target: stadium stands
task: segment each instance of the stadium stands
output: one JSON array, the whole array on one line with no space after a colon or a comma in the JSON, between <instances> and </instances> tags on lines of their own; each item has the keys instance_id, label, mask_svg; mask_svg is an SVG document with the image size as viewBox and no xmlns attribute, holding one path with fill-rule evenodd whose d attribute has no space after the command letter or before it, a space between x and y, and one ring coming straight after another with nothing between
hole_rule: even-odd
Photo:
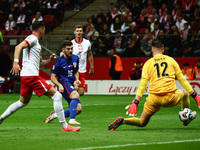
<instances>
[{"instance_id":1,"label":"stadium stands","mask_svg":"<svg viewBox=\"0 0 200 150\"><path fill-rule=\"evenodd\" d=\"M53 15L45 15L44 18L44 22L47 28L48 27L52 29L56 26L55 16Z\"/></svg>"},{"instance_id":2,"label":"stadium stands","mask_svg":"<svg viewBox=\"0 0 200 150\"><path fill-rule=\"evenodd\" d=\"M7 35L19 35L20 31L18 30L10 30L10 32L9 30Z\"/></svg>"},{"instance_id":3,"label":"stadium stands","mask_svg":"<svg viewBox=\"0 0 200 150\"><path fill-rule=\"evenodd\" d=\"M26 35L27 36L31 34L33 32L30 30L22 30L20 35Z\"/></svg>"}]
</instances>

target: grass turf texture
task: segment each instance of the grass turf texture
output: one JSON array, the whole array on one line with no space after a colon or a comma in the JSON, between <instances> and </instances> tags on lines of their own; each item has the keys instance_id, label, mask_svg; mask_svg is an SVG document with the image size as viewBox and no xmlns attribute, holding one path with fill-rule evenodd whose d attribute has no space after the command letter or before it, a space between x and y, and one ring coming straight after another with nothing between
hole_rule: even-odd
<instances>
[{"instance_id":1,"label":"grass turf texture","mask_svg":"<svg viewBox=\"0 0 200 150\"><path fill-rule=\"evenodd\" d=\"M53 101L45 96L38 98L37 96L33 95L32 99L29 104L5 120L0 126L0 150L23 150L27 149L34 150L62 150L83 148L90 149L114 149L116 150L121 149L140 150L144 149L153 150L166 150L170 149L183 150L181 149L190 150L194 150L199 149L200 141L200 120L199 116L200 112L197 107L193 99L191 97L191 109L197 111L197 118L188 125L187 127L183 126L178 117L178 112L180 109L180 105L172 108L162 108L159 112L154 115L147 126L143 128L133 126L123 125L114 131L107 130L109 124L115 120L118 116L127 117L125 108L126 104L130 104L134 96L121 96L117 95L111 96L100 95L98 96L86 95L81 98L83 110L81 114L76 117L77 121L81 123L81 130L78 132L62 132L61 127L56 118L52 123L46 124L44 122L46 118L53 109ZM9 105L19 99L19 94L0 94L0 114L2 114ZM141 101L138 108L138 116L140 116L145 100L145 95ZM68 108L67 102L63 100L64 109ZM66 118L67 122L68 118Z\"/></svg>"}]
</instances>

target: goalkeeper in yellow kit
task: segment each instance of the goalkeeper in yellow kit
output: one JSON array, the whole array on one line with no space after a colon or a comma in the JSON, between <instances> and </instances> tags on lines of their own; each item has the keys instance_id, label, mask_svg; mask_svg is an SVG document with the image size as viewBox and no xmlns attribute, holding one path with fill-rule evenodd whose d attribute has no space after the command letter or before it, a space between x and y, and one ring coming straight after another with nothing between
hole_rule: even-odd
<instances>
[{"instance_id":1,"label":"goalkeeper in yellow kit","mask_svg":"<svg viewBox=\"0 0 200 150\"><path fill-rule=\"evenodd\" d=\"M155 113L159 111L161 107L172 107L181 104L181 108L189 108L190 106L189 94L194 98L199 108L200 108L200 98L197 94L192 88L189 83L184 77L177 62L173 58L166 55L163 55L164 51L164 45L159 41L154 41L152 44L152 53L153 57L148 60L144 65L142 71L142 76L141 81L134 100L132 102L133 104L127 106L126 109L128 109L127 113L130 116L137 116L137 107L139 102L142 97L147 85L148 81L150 82L149 90L149 94L144 105L144 108L140 118L133 117L124 119L125 118L119 117L113 122L109 125L108 130L114 130L118 127L123 124L132 125L140 127L143 127L147 125L150 119ZM181 90L177 90L175 80L176 77L177 79L184 88ZM196 118L196 113L194 110L192 113L192 120ZM191 120L182 123L187 127Z\"/></svg>"}]
</instances>

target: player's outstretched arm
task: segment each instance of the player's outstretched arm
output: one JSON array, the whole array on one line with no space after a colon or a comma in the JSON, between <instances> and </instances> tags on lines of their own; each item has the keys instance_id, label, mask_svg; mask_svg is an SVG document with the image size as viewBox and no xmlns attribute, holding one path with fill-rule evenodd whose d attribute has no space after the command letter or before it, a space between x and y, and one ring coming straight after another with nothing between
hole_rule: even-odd
<instances>
[{"instance_id":1,"label":"player's outstretched arm","mask_svg":"<svg viewBox=\"0 0 200 150\"><path fill-rule=\"evenodd\" d=\"M62 85L62 84L59 83L57 79L57 75L53 73L51 73L51 80L55 85L59 87L59 92L64 93L64 89Z\"/></svg>"},{"instance_id":2,"label":"player's outstretched arm","mask_svg":"<svg viewBox=\"0 0 200 150\"><path fill-rule=\"evenodd\" d=\"M200 97L195 90L193 90L191 86L187 80L185 78L182 73L178 73L180 74L177 74L177 78L179 82L188 93L193 97L197 104L200 109Z\"/></svg>"},{"instance_id":3,"label":"player's outstretched arm","mask_svg":"<svg viewBox=\"0 0 200 150\"><path fill-rule=\"evenodd\" d=\"M193 91L189 94L193 97L197 104L200 110L200 97L195 90Z\"/></svg>"},{"instance_id":4,"label":"player's outstretched arm","mask_svg":"<svg viewBox=\"0 0 200 150\"><path fill-rule=\"evenodd\" d=\"M94 74L94 66L93 62L94 62L93 58L93 54L91 50L89 52L88 50L88 55L90 66L89 74Z\"/></svg>"},{"instance_id":5,"label":"player's outstretched arm","mask_svg":"<svg viewBox=\"0 0 200 150\"><path fill-rule=\"evenodd\" d=\"M40 67L44 67L44 66L48 65L54 61L58 58L55 54L51 54L49 58L50 59L44 60L43 60L41 56L40 59Z\"/></svg>"},{"instance_id":6,"label":"player's outstretched arm","mask_svg":"<svg viewBox=\"0 0 200 150\"><path fill-rule=\"evenodd\" d=\"M78 70L76 70L75 75L75 79L76 79L74 83L74 86L76 90L78 90L81 84L81 81L79 79L79 74Z\"/></svg>"},{"instance_id":7,"label":"player's outstretched arm","mask_svg":"<svg viewBox=\"0 0 200 150\"><path fill-rule=\"evenodd\" d=\"M126 113L127 115L132 116L136 116L137 114L137 109L139 102L141 98L140 96L136 95L135 99L133 100L131 105L126 106L125 109L129 109L128 110Z\"/></svg>"},{"instance_id":8,"label":"player's outstretched arm","mask_svg":"<svg viewBox=\"0 0 200 150\"><path fill-rule=\"evenodd\" d=\"M19 58L21 53L24 48L28 47L28 44L24 41L23 40L20 44L15 47L14 57L14 61L13 66L10 72L12 75L19 75L20 74L19 71L21 70L19 64Z\"/></svg>"},{"instance_id":9,"label":"player's outstretched arm","mask_svg":"<svg viewBox=\"0 0 200 150\"><path fill-rule=\"evenodd\" d=\"M129 110L125 113L128 114L130 115L128 116L136 116L137 114L137 107L141 98L142 97L147 85L148 81L146 78L142 78L140 82L140 84L137 91L135 99L133 100L131 105L126 106L126 107L124 108Z\"/></svg>"}]
</instances>

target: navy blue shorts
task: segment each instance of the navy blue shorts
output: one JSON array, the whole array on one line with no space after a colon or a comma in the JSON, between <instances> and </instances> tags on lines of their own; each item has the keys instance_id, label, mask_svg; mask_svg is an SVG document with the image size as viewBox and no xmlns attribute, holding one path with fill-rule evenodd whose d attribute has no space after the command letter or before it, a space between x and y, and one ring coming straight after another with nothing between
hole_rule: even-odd
<instances>
[{"instance_id":1,"label":"navy blue shorts","mask_svg":"<svg viewBox=\"0 0 200 150\"><path fill-rule=\"evenodd\" d=\"M64 93L61 93L63 97L68 103L69 105L71 101L71 99L69 97L72 92L75 91L76 91L76 90L72 84L68 82L62 82L64 83L60 83L62 84L64 89ZM81 103L80 101L79 103Z\"/></svg>"}]
</instances>

